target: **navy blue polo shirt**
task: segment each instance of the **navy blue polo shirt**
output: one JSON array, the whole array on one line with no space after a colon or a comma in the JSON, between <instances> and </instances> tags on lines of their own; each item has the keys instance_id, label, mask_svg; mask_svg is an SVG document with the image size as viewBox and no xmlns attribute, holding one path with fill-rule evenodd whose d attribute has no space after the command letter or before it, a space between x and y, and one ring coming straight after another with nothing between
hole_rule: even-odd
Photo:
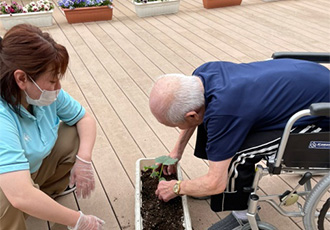
<instances>
[{"instance_id":1,"label":"navy blue polo shirt","mask_svg":"<svg viewBox=\"0 0 330 230\"><path fill-rule=\"evenodd\" d=\"M227 62L212 62L206 63L199 67L194 71L193 75L199 76L203 83L206 109L203 124L207 133L207 138L206 151L208 159L214 161L221 161L234 156L251 130L256 131L283 129L290 116L302 109L308 108L312 103L319 102L329 102L330 97L329 93L330 89L330 71L323 66L312 62L290 59L276 59L267 61L239 64ZM295 125L306 125L317 121L308 118L299 120ZM330 125L327 120L326 125Z\"/></svg>"}]
</instances>

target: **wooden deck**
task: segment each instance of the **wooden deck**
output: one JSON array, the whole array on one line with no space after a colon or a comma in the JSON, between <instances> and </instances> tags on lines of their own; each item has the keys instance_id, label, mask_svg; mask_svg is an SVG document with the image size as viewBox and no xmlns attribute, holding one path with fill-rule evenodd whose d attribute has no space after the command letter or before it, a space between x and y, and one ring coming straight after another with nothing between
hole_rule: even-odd
<instances>
[{"instance_id":1,"label":"wooden deck","mask_svg":"<svg viewBox=\"0 0 330 230\"><path fill-rule=\"evenodd\" d=\"M135 163L138 158L153 157L166 154L171 150L179 134L178 129L164 127L157 122L149 111L148 102L149 92L154 81L158 76L167 73L178 73L191 74L194 69L207 61L222 60L236 62L260 61L269 58L274 51L307 51L330 52L330 0L284 0L273 2L265 2L261 0L243 0L241 6L230 7L207 10L203 8L202 0L181 0L180 10L178 14L144 18L137 17L131 0L114 0L114 20L99 22L68 24L62 12L56 7L53 15L54 26L42 28L51 34L55 40L66 46L70 54L70 63L67 75L62 84L64 89L85 106L97 120L98 129L93 161L97 182L95 191L89 200L76 200L73 194L57 199L61 204L74 209L81 209L84 213L96 215L106 221L105 230L134 229L134 207ZM215 213L210 210L208 201L188 199L192 223L194 230L204 230L228 214L226 213ZM300 219L283 217L270 206L265 203L260 214L262 220L272 224L281 230L289 230L304 229ZM194 138L191 139L181 162L185 178L195 178L207 172L208 168L207 162L193 158ZM294 179L287 177L265 177L262 182L262 193L283 192L287 187L294 186ZM28 219L29 230L42 230L50 228L54 230L66 229L66 227L31 218ZM0 26L0 35L4 35L5 30Z\"/></svg>"}]
</instances>

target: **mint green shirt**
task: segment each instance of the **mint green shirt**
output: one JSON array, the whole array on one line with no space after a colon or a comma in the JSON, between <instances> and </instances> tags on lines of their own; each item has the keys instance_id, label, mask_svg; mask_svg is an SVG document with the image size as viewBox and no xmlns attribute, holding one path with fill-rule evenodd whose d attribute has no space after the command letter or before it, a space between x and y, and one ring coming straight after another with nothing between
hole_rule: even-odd
<instances>
[{"instance_id":1,"label":"mint green shirt","mask_svg":"<svg viewBox=\"0 0 330 230\"><path fill-rule=\"evenodd\" d=\"M85 109L67 93L63 90L61 90L56 101L50 105L46 106L33 106L33 115L28 112L22 105L21 108L21 116L20 116L10 109L7 103L0 96L0 174L16 171L25 170L30 170L30 174L36 172L40 167L44 158L48 156L54 146L57 139L59 124L61 120L71 126L77 123L85 114Z\"/></svg>"}]
</instances>

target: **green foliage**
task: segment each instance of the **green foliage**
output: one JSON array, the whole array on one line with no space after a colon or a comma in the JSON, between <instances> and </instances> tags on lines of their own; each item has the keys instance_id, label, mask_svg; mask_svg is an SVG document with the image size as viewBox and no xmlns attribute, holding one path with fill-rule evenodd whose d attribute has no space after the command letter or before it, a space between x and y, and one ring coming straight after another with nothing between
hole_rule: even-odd
<instances>
[{"instance_id":1,"label":"green foliage","mask_svg":"<svg viewBox=\"0 0 330 230\"><path fill-rule=\"evenodd\" d=\"M166 155L162 156L161 156L155 159L155 162L159 164L158 166L157 164L150 166L145 166L144 169L146 172L149 168L150 169L152 170L152 174L150 176L154 178L154 177L158 177L158 180L161 181L166 180L162 175L164 165L168 166L170 165L174 165L178 160L179 159L174 159L168 156L164 156ZM158 172L159 165L161 165L161 168Z\"/></svg>"},{"instance_id":2,"label":"green foliage","mask_svg":"<svg viewBox=\"0 0 330 230\"><path fill-rule=\"evenodd\" d=\"M144 171L147 171L149 169L154 170L158 168L158 166L157 165L153 165L151 166L144 166Z\"/></svg>"},{"instance_id":3,"label":"green foliage","mask_svg":"<svg viewBox=\"0 0 330 230\"><path fill-rule=\"evenodd\" d=\"M177 161L177 159L174 159L168 156L167 156L163 155L165 156L161 156L155 159L155 162L160 164L167 165L174 165Z\"/></svg>"}]
</instances>

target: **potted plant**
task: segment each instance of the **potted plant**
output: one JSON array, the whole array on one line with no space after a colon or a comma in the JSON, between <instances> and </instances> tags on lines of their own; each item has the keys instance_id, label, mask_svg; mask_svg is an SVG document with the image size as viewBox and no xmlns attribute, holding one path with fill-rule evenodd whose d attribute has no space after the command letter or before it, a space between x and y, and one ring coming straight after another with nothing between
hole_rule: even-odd
<instances>
[{"instance_id":1,"label":"potted plant","mask_svg":"<svg viewBox=\"0 0 330 230\"><path fill-rule=\"evenodd\" d=\"M78 23L83 22L98 21L111 20L113 13L113 7L112 0L61 0L57 2L65 14L68 23Z\"/></svg>"},{"instance_id":2,"label":"potted plant","mask_svg":"<svg viewBox=\"0 0 330 230\"><path fill-rule=\"evenodd\" d=\"M52 15L54 7L53 3L47 0L40 0L35 2L31 2L24 6L17 3L18 2L12 1L10 4L5 1L0 2L0 19L4 28L7 30L14 26L18 24L27 23L40 27L45 26L52 26Z\"/></svg>"},{"instance_id":3,"label":"potted plant","mask_svg":"<svg viewBox=\"0 0 330 230\"><path fill-rule=\"evenodd\" d=\"M182 175L180 165L177 163L177 175L168 176L162 175L163 165L173 164L177 161L167 156L162 156L157 158L141 158L136 163L136 175L135 198L135 230L149 229L147 227L156 223L158 227L165 226L169 229L179 229L190 230L192 229L190 216L189 213L186 196L179 196L168 202L161 201L156 197L155 192L157 185L160 180L168 180L175 179L182 180ZM162 164L160 168L155 163Z\"/></svg>"},{"instance_id":4,"label":"potted plant","mask_svg":"<svg viewBox=\"0 0 330 230\"><path fill-rule=\"evenodd\" d=\"M242 0L203 0L203 4L204 8L208 9L215 8L230 6L239 5L241 4Z\"/></svg>"},{"instance_id":5,"label":"potted plant","mask_svg":"<svg viewBox=\"0 0 330 230\"><path fill-rule=\"evenodd\" d=\"M133 0L133 4L135 5L135 10L138 16L140 17L157 16L155 15L170 14L177 13L179 10L180 0Z\"/></svg>"}]
</instances>

